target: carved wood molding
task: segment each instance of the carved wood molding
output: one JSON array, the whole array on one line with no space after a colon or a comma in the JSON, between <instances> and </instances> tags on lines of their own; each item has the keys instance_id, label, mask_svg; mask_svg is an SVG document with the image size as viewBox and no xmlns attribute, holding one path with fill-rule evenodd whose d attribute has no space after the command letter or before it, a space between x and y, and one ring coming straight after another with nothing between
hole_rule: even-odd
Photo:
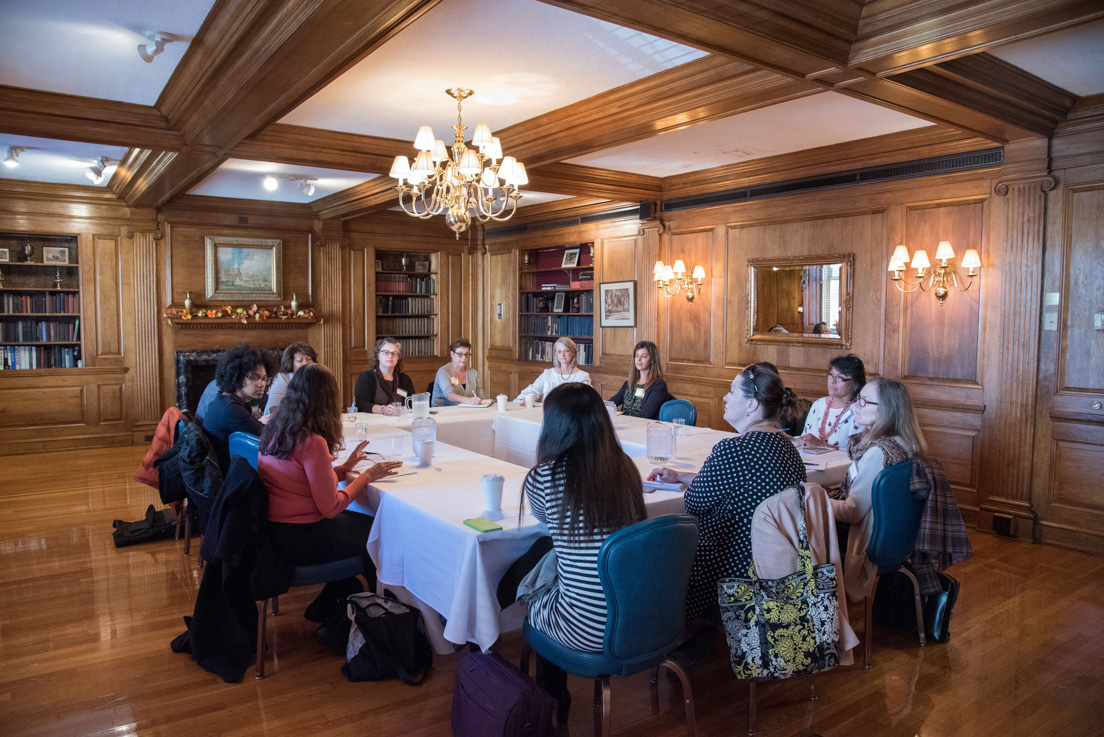
<instances>
[{"instance_id":1,"label":"carved wood molding","mask_svg":"<svg viewBox=\"0 0 1104 737\"><path fill-rule=\"evenodd\" d=\"M1013 187L1025 187L1031 189L1037 188L1041 192L1049 192L1057 186L1057 179L1051 174L1026 174L1024 175L1002 178L995 183L993 190L996 195L1006 197Z\"/></svg>"},{"instance_id":2,"label":"carved wood molding","mask_svg":"<svg viewBox=\"0 0 1104 737\"><path fill-rule=\"evenodd\" d=\"M273 329L277 330L296 329L303 329L323 322L323 318L291 318L281 319L277 318L262 321L248 320L244 321L230 318L195 318L187 319L166 317L165 319L176 329L183 330L208 329Z\"/></svg>"}]
</instances>

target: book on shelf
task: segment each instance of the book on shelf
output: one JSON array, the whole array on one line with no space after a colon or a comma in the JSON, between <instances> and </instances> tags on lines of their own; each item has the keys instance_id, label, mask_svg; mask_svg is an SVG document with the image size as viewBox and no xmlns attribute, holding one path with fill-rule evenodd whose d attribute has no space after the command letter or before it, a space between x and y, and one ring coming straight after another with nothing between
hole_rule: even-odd
<instances>
[{"instance_id":1,"label":"book on shelf","mask_svg":"<svg viewBox=\"0 0 1104 737\"><path fill-rule=\"evenodd\" d=\"M77 368L82 366L79 347L53 346L1 346L0 351L0 369L7 370L15 370L49 368Z\"/></svg>"},{"instance_id":2,"label":"book on shelf","mask_svg":"<svg viewBox=\"0 0 1104 737\"><path fill-rule=\"evenodd\" d=\"M425 276L398 274L376 274L376 290L378 294L397 293L435 294L435 279L431 276Z\"/></svg>"},{"instance_id":3,"label":"book on shelf","mask_svg":"<svg viewBox=\"0 0 1104 737\"><path fill-rule=\"evenodd\" d=\"M522 341L522 359L528 361L552 363L554 355L555 341L527 338ZM577 358L579 366L588 366L593 365L593 345L589 343L578 343L579 354Z\"/></svg>"}]
</instances>

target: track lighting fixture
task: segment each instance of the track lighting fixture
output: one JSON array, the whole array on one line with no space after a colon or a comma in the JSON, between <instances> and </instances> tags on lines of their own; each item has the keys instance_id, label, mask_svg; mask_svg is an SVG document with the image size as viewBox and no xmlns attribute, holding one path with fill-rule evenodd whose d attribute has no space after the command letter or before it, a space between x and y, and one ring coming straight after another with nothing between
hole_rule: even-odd
<instances>
[{"instance_id":1,"label":"track lighting fixture","mask_svg":"<svg viewBox=\"0 0 1104 737\"><path fill-rule=\"evenodd\" d=\"M147 63L152 63L154 57L160 54L164 51L166 43L170 43L176 39L172 34L164 32L149 32L144 35L149 40L149 44L140 44L137 48L141 59Z\"/></svg>"},{"instance_id":2,"label":"track lighting fixture","mask_svg":"<svg viewBox=\"0 0 1104 737\"><path fill-rule=\"evenodd\" d=\"M19 154L26 149L26 147L14 146L8 147L8 153L7 157L3 162L4 165L9 168L15 168L21 164L18 160Z\"/></svg>"},{"instance_id":3,"label":"track lighting fixture","mask_svg":"<svg viewBox=\"0 0 1104 737\"><path fill-rule=\"evenodd\" d=\"M305 196L309 197L313 196L315 189L314 183L318 180L311 177L299 175L293 175L288 177L288 180L297 183L297 189L305 194Z\"/></svg>"},{"instance_id":4,"label":"track lighting fixture","mask_svg":"<svg viewBox=\"0 0 1104 737\"><path fill-rule=\"evenodd\" d=\"M100 157L98 161L89 167L88 171L85 173L89 180L98 185L103 182L105 169L109 165L110 161L107 157Z\"/></svg>"}]
</instances>

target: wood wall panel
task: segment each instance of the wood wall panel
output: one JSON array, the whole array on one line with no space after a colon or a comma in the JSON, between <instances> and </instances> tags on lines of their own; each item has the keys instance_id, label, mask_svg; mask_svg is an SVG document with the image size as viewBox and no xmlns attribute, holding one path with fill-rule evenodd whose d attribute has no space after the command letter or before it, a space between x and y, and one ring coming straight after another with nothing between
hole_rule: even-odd
<instances>
[{"instance_id":1,"label":"wood wall panel","mask_svg":"<svg viewBox=\"0 0 1104 737\"><path fill-rule=\"evenodd\" d=\"M125 418L124 385L101 385L98 388L99 416L99 424L123 422Z\"/></svg>"},{"instance_id":2,"label":"wood wall panel","mask_svg":"<svg viewBox=\"0 0 1104 737\"><path fill-rule=\"evenodd\" d=\"M636 343L640 320L641 290L654 287L654 283L638 278L637 237L605 237L596 244L596 259L600 270L596 273L595 312L600 312L598 286L600 282L636 281L636 291L637 327L627 328L600 328L600 315L595 314L596 352L596 362L607 360L616 364L625 357L631 356Z\"/></svg>"},{"instance_id":3,"label":"wood wall panel","mask_svg":"<svg viewBox=\"0 0 1104 737\"><path fill-rule=\"evenodd\" d=\"M1094 314L1104 312L1104 189L1102 185L1070 190L1067 208L1069 219L1067 282L1065 290L1062 368L1060 390L1066 392L1081 392L1104 393L1104 330L1094 329Z\"/></svg>"},{"instance_id":4,"label":"wood wall panel","mask_svg":"<svg viewBox=\"0 0 1104 737\"><path fill-rule=\"evenodd\" d=\"M948 480L954 485L972 488L976 487L975 466L977 455L977 431L923 425L922 429L929 446L929 451L940 460L944 467Z\"/></svg>"},{"instance_id":5,"label":"wood wall panel","mask_svg":"<svg viewBox=\"0 0 1104 737\"><path fill-rule=\"evenodd\" d=\"M1049 504L1054 507L1061 506L1076 514L1091 511L1104 515L1104 496L1101 492L1100 482L1104 477L1104 445L1068 440L1062 440L1054 442L1053 457L1053 475L1050 487Z\"/></svg>"},{"instance_id":6,"label":"wood wall panel","mask_svg":"<svg viewBox=\"0 0 1104 737\"><path fill-rule=\"evenodd\" d=\"M518 280L517 253L512 252L489 253L488 258L488 317L489 321L487 353L503 358L517 358L517 328Z\"/></svg>"},{"instance_id":7,"label":"wood wall panel","mask_svg":"<svg viewBox=\"0 0 1104 737\"><path fill-rule=\"evenodd\" d=\"M0 428L18 429L33 426L71 424L81 423L85 421L83 394L83 386L62 386L53 388L48 392L43 392L33 388L0 388Z\"/></svg>"},{"instance_id":8,"label":"wood wall panel","mask_svg":"<svg viewBox=\"0 0 1104 737\"><path fill-rule=\"evenodd\" d=\"M355 360L370 360L375 341L375 309L374 286L375 282L374 263L375 249L352 248L349 252L348 288L350 301L348 318L349 324L349 334L348 351Z\"/></svg>"},{"instance_id":9,"label":"wood wall panel","mask_svg":"<svg viewBox=\"0 0 1104 737\"><path fill-rule=\"evenodd\" d=\"M122 310L120 290L120 258L118 237L95 235L93 239L93 261L96 311L95 318L97 330L96 359L97 365L105 365L113 359L120 360L122 356Z\"/></svg>"},{"instance_id":10,"label":"wood wall panel","mask_svg":"<svg viewBox=\"0 0 1104 737\"><path fill-rule=\"evenodd\" d=\"M134 277L132 287L135 331L133 359L134 379L134 422L140 424L151 424L159 421L162 411L159 382L159 352L160 302L158 298L157 255L159 233L147 231L134 233Z\"/></svg>"},{"instance_id":11,"label":"wood wall panel","mask_svg":"<svg viewBox=\"0 0 1104 737\"><path fill-rule=\"evenodd\" d=\"M979 353L982 281L986 273L984 268L966 293L953 288L942 306L931 292L918 291L905 300L905 351L903 375L908 378L939 379L977 382L981 357ZM911 255L919 249L925 249L934 267L936 249L940 241L947 240L952 244L956 257L953 264L959 263L968 248L977 248L984 264L988 263L984 242L985 206L983 200L907 206L905 221L905 243Z\"/></svg>"},{"instance_id":12,"label":"wood wall panel","mask_svg":"<svg viewBox=\"0 0 1104 737\"><path fill-rule=\"evenodd\" d=\"M701 265L708 274L701 291L693 303L688 302L682 293L669 297L661 297L661 314L665 319L662 333L665 337L662 358L669 367L674 364L695 365L711 365L713 356L713 311L711 307L716 287L713 265L715 253L715 228L685 232L672 231L666 248L661 250L661 259L666 264L673 264L675 260L683 260L688 276L692 273L695 265ZM654 281L641 280L645 289L656 289Z\"/></svg>"}]
</instances>

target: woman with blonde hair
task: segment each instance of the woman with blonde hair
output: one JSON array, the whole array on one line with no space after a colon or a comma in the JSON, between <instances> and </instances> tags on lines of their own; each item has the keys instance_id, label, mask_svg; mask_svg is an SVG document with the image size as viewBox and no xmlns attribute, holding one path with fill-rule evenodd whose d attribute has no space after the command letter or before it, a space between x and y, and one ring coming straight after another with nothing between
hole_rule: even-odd
<instances>
[{"instance_id":1,"label":"woman with blonde hair","mask_svg":"<svg viewBox=\"0 0 1104 737\"><path fill-rule=\"evenodd\" d=\"M561 337L555 342L553 366L541 373L537 379L523 390L514 402L522 403L527 395L534 395L538 401L556 387L568 383L582 383L590 385L589 373L578 368L578 346L570 337Z\"/></svg>"},{"instance_id":2,"label":"woman with blonde hair","mask_svg":"<svg viewBox=\"0 0 1104 737\"><path fill-rule=\"evenodd\" d=\"M831 502L835 520L850 524L844 567L845 588L850 601L861 601L870 594L877 577L877 568L865 557L872 531L872 489L875 479L883 469L927 452L927 446L906 387L901 382L890 379L879 379L864 385L855 404L856 422L868 429L851 437L848 453L853 462L841 487Z\"/></svg>"},{"instance_id":3,"label":"woman with blonde hair","mask_svg":"<svg viewBox=\"0 0 1104 737\"><path fill-rule=\"evenodd\" d=\"M664 380L657 347L652 341L639 341L634 348L633 361L628 380L610 400L621 408L623 415L639 417L647 419L657 419L660 407L671 398Z\"/></svg>"}]
</instances>

